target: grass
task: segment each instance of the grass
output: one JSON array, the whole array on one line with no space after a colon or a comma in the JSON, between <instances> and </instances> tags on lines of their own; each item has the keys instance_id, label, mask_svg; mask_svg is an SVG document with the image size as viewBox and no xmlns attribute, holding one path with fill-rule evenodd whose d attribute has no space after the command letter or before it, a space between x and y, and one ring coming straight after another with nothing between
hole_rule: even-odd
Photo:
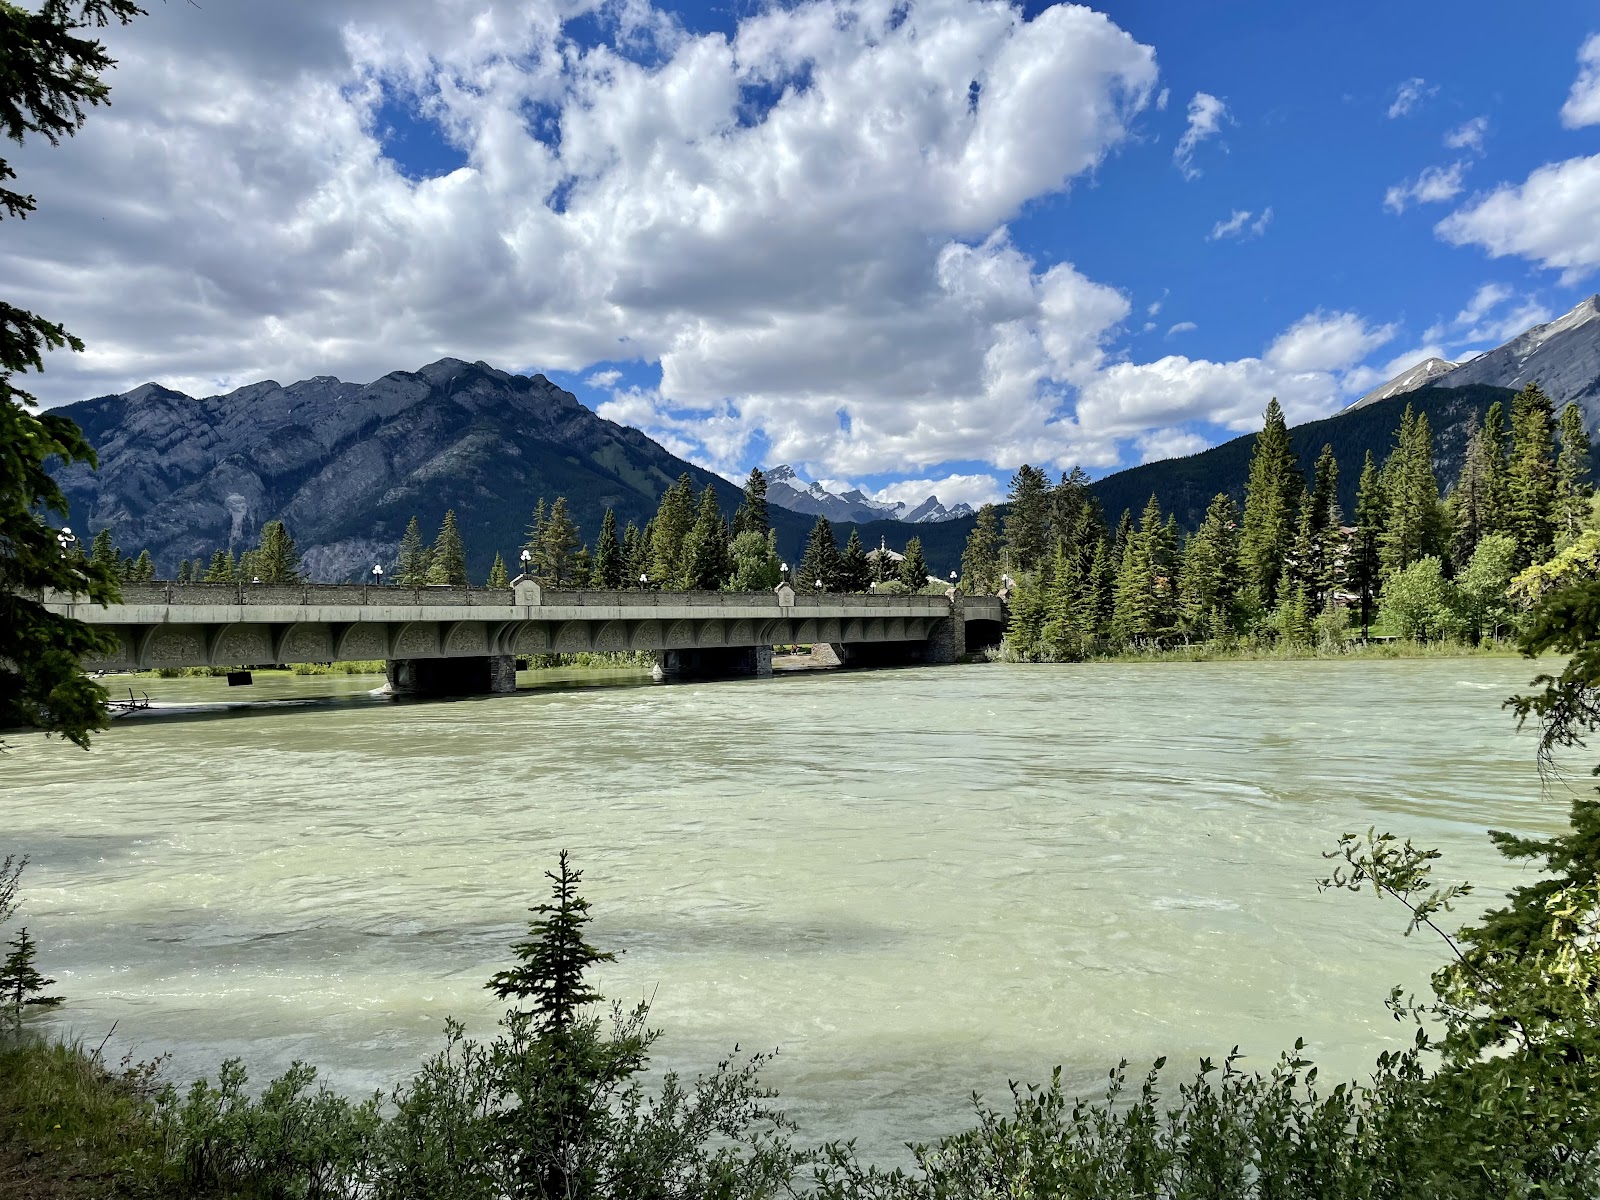
<instances>
[{"instance_id":1,"label":"grass","mask_svg":"<svg viewBox=\"0 0 1600 1200\"><path fill-rule=\"evenodd\" d=\"M0 1031L0 1200L77 1200L81 1198L157 1196L163 1194L164 1138L155 1117L155 1063L111 1069L79 1043L52 1042L23 1030Z\"/></svg>"},{"instance_id":2,"label":"grass","mask_svg":"<svg viewBox=\"0 0 1600 1200\"><path fill-rule=\"evenodd\" d=\"M1460 641L1438 640L1419 642L1414 640L1368 641L1350 640L1336 643L1301 644L1242 641L1158 645L1144 644L1124 647L1116 651L1089 655L1084 661L1118 663L1173 662L1217 662L1388 659L1430 659L1476 657L1505 658L1520 655L1512 642L1485 641L1476 647ZM1015 662L1024 660L1013 658L1004 646L989 659Z\"/></svg>"}]
</instances>

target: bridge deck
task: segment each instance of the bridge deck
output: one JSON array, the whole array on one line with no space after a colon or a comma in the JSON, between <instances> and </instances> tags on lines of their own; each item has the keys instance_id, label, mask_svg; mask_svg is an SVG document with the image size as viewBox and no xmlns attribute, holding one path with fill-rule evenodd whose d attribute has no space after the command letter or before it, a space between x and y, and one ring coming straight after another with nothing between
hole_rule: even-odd
<instances>
[{"instance_id":1,"label":"bridge deck","mask_svg":"<svg viewBox=\"0 0 1600 1200\"><path fill-rule=\"evenodd\" d=\"M108 669L307 662L359 659L422 659L555 653L692 650L814 643L925 642L954 620L1003 621L1002 603L994 597L798 594L784 586L773 593L681 593L625 591L544 591L529 581L504 589L444 587L406 588L353 585L137 584L124 586L122 604L101 607L58 593L44 597L50 609L102 627L117 639L117 648L86 665Z\"/></svg>"}]
</instances>

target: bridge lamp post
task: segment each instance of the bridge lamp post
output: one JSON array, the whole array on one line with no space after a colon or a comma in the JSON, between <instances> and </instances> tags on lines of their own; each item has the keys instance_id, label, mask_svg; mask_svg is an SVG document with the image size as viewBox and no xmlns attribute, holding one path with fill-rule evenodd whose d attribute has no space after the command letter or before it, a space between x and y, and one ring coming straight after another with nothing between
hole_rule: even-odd
<instances>
[{"instance_id":1,"label":"bridge lamp post","mask_svg":"<svg viewBox=\"0 0 1600 1200\"><path fill-rule=\"evenodd\" d=\"M62 527L57 533L56 538L61 558L65 559L70 548L77 544L78 539L73 534L70 527Z\"/></svg>"},{"instance_id":2,"label":"bridge lamp post","mask_svg":"<svg viewBox=\"0 0 1600 1200\"><path fill-rule=\"evenodd\" d=\"M952 588L956 587L958 583L958 576L956 571L952 570L949 575L950 583Z\"/></svg>"},{"instance_id":3,"label":"bridge lamp post","mask_svg":"<svg viewBox=\"0 0 1600 1200\"><path fill-rule=\"evenodd\" d=\"M381 587L384 573L380 564L374 564L371 572L374 584Z\"/></svg>"},{"instance_id":4,"label":"bridge lamp post","mask_svg":"<svg viewBox=\"0 0 1600 1200\"><path fill-rule=\"evenodd\" d=\"M647 590L648 586L648 575L642 571L639 576L638 584L641 591Z\"/></svg>"}]
</instances>

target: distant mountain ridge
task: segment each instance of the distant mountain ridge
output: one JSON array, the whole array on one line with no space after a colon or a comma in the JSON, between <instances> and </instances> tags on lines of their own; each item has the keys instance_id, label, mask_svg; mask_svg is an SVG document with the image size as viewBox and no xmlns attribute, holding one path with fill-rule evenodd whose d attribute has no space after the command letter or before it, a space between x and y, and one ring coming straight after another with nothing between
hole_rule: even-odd
<instances>
[{"instance_id":1,"label":"distant mountain ridge","mask_svg":"<svg viewBox=\"0 0 1600 1200\"><path fill-rule=\"evenodd\" d=\"M769 502L794 512L827 517L831 523L859 523L880 520L896 520L914 524L943 522L971 515L974 510L963 502L947 509L934 495L914 506L901 502L877 501L865 495L859 488L841 493L830 492L817 482L806 484L788 463L766 469Z\"/></svg>"},{"instance_id":2,"label":"distant mountain ridge","mask_svg":"<svg viewBox=\"0 0 1600 1200\"><path fill-rule=\"evenodd\" d=\"M363 578L375 562L392 568L396 543L413 513L430 539L448 508L456 511L473 579L483 579L497 550L513 564L535 501L564 495L586 541L596 537L605 508L642 526L656 511L662 491L685 472L698 491L709 485L730 517L741 500L741 488L672 454L641 432L603 419L542 375L516 375L448 357L414 371L395 371L364 386L322 376L283 386L269 379L217 396L195 398L154 383L59 409L80 425L100 456L98 472L76 464L54 472L69 500L72 523L88 534L108 526L125 552L149 548L160 572L171 575L180 559L208 557L217 547L248 548L265 520L284 519L297 540L309 576L322 580ZM774 506L770 514L783 554L797 560L812 519ZM912 531L893 521L873 534L903 544Z\"/></svg>"},{"instance_id":3,"label":"distant mountain ridge","mask_svg":"<svg viewBox=\"0 0 1600 1200\"><path fill-rule=\"evenodd\" d=\"M1456 365L1437 358L1428 358L1350 405L1352 410L1393 396L1427 387L1458 388L1472 385L1517 389L1535 380L1559 408L1577 402L1591 431L1600 425L1600 293L1587 298L1557 319L1533 326L1497 348Z\"/></svg>"}]
</instances>

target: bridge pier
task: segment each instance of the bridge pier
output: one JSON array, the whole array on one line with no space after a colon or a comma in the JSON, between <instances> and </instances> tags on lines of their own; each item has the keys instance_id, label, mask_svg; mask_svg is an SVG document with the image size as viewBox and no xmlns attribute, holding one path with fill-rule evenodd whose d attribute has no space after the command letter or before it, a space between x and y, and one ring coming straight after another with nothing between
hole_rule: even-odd
<instances>
[{"instance_id":1,"label":"bridge pier","mask_svg":"<svg viewBox=\"0 0 1600 1200\"><path fill-rule=\"evenodd\" d=\"M773 653L771 646L754 646L664 650L656 651L652 675L658 683L690 678L708 679L744 676L771 676Z\"/></svg>"},{"instance_id":2,"label":"bridge pier","mask_svg":"<svg viewBox=\"0 0 1600 1200\"><path fill-rule=\"evenodd\" d=\"M393 659L386 661L386 691L392 694L440 696L509 693L516 690L515 657L508 655L449 658Z\"/></svg>"}]
</instances>

